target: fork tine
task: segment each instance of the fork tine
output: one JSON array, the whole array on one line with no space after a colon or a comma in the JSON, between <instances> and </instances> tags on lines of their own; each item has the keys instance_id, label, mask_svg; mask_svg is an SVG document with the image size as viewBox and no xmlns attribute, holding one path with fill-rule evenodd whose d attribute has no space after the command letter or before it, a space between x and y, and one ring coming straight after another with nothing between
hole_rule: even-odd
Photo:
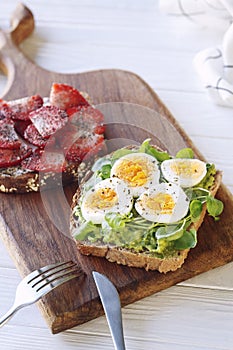
<instances>
[{"instance_id":1,"label":"fork tine","mask_svg":"<svg viewBox=\"0 0 233 350\"><path fill-rule=\"evenodd\" d=\"M52 267L54 268L50 268L46 269L46 271L41 272L41 269L38 270L39 274L27 282L29 283L27 284L32 284L32 288L33 287L42 281L45 280L51 276L52 276L60 272L69 270L75 268L77 268L77 266L75 263L71 262L71 263L64 264L57 266ZM81 270L81 269L79 266L78 268Z\"/></svg>"},{"instance_id":2,"label":"fork tine","mask_svg":"<svg viewBox=\"0 0 233 350\"><path fill-rule=\"evenodd\" d=\"M57 281L65 277L69 277L69 275L73 275L77 277L78 277L85 273L77 266L75 266L73 267L68 269L68 268L60 270L55 273L47 275L48 276L43 276L43 278L32 285L32 288L35 288L36 291L38 291L47 285L54 284L57 279Z\"/></svg>"},{"instance_id":3,"label":"fork tine","mask_svg":"<svg viewBox=\"0 0 233 350\"><path fill-rule=\"evenodd\" d=\"M44 295L51 291L55 288L74 278L79 276L75 273L73 274L69 274L68 276L60 277L59 279L55 279L55 280L49 283L45 284L39 288L36 292L38 295L38 299Z\"/></svg>"},{"instance_id":4,"label":"fork tine","mask_svg":"<svg viewBox=\"0 0 233 350\"><path fill-rule=\"evenodd\" d=\"M60 268L61 266L61 269L71 266L75 266L76 265L73 261L69 261L67 262L63 262L51 264L40 268L32 272L26 277L27 281L28 284L40 277L44 274L48 273Z\"/></svg>"}]
</instances>

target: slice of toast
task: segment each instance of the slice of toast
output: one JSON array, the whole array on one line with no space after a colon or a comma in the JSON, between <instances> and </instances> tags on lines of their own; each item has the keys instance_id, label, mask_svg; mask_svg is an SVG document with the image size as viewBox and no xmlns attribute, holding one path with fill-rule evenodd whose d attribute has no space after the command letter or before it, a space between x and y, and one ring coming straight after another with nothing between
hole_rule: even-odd
<instances>
[{"instance_id":1,"label":"slice of toast","mask_svg":"<svg viewBox=\"0 0 233 350\"><path fill-rule=\"evenodd\" d=\"M0 169L0 192L9 193L18 193L37 192L45 189L52 188L62 185L63 186L76 181L85 174L88 168L88 163L84 163L78 164L72 164L66 167L62 173L49 172L45 173L40 173L36 171L31 171L18 166Z\"/></svg>"},{"instance_id":2,"label":"slice of toast","mask_svg":"<svg viewBox=\"0 0 233 350\"><path fill-rule=\"evenodd\" d=\"M93 243L87 239L83 240L79 240L75 239L78 250L85 255L91 255L105 258L111 262L116 262L116 263L133 267L143 268L147 270L157 270L162 273L165 273L169 271L174 271L181 267L189 252L190 248L173 252L173 253L165 257L156 256L148 251L143 251L137 252L132 249L125 248L112 244L104 243L101 241L96 241ZM209 190L210 194L214 197L221 183L222 175L220 171L216 171L214 183ZM206 202L203 206L201 214L199 217L198 221L191 223L187 230L194 229L197 231L203 222L206 212ZM82 188L85 184L85 180L77 191L73 198L72 209L73 213L82 195ZM79 224L78 219L72 215L71 218L71 233L74 237ZM160 150L157 146L152 146L155 147Z\"/></svg>"},{"instance_id":3,"label":"slice of toast","mask_svg":"<svg viewBox=\"0 0 233 350\"><path fill-rule=\"evenodd\" d=\"M18 142L28 151L28 155L21 159L19 150L3 148L0 143L0 192L9 193L21 193L34 192L58 186L63 186L76 181L83 177L95 155L101 148L104 141L104 129L103 122L100 117L103 117L100 111L96 110L91 101L89 95L85 92L80 92L72 87L65 84L54 83L52 86L50 97L43 99L38 95L13 101L0 101L0 120L2 124L6 126L10 125L15 133L13 136L18 138ZM57 129L55 123L58 119L58 113L61 113L61 121L63 116L66 122ZM43 112L43 108L57 109L50 113L50 120ZM35 139L29 137L27 131L30 126L33 131ZM44 119L46 121L49 135L43 133L47 130L42 129ZM47 168L39 165L42 153L44 154L43 158ZM68 104L66 111L59 108L64 101ZM98 123L98 133L93 129ZM16 145L9 141L9 148ZM54 158L47 158L49 154L53 154ZM56 157L62 161L56 164ZM31 104L32 97L34 105L32 110ZM60 170L54 169L60 165ZM36 116L32 115L36 112ZM38 106L38 99L40 103Z\"/></svg>"}]
</instances>

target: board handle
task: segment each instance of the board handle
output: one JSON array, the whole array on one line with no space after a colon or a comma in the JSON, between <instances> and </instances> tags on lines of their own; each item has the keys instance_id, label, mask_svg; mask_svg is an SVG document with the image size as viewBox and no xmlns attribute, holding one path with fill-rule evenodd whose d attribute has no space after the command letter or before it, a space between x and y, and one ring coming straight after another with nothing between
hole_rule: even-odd
<instances>
[{"instance_id":1,"label":"board handle","mask_svg":"<svg viewBox=\"0 0 233 350\"><path fill-rule=\"evenodd\" d=\"M7 76L9 72L9 68L12 66L9 62L9 58L14 59L18 54L19 48L18 50L18 45L32 33L34 29L35 25L34 18L32 13L29 8L27 8L23 3L19 3L15 9L11 16L10 23L10 30L6 31L0 29L0 67Z\"/></svg>"},{"instance_id":2,"label":"board handle","mask_svg":"<svg viewBox=\"0 0 233 350\"><path fill-rule=\"evenodd\" d=\"M0 98L12 99L15 95L19 98L23 96L27 96L27 86L29 85L32 75L36 70L36 65L31 60L27 58L19 48L19 44L33 32L35 26L33 14L23 3L19 3L12 14L10 22L10 30L0 30L0 68L7 77L7 83L3 94ZM20 83L20 92L18 87L17 87Z\"/></svg>"},{"instance_id":3,"label":"board handle","mask_svg":"<svg viewBox=\"0 0 233 350\"><path fill-rule=\"evenodd\" d=\"M10 21L11 29L10 31L12 39L16 45L18 45L32 33L34 29L35 25L34 18L32 13L30 9L23 4L19 3L12 14Z\"/></svg>"}]
</instances>

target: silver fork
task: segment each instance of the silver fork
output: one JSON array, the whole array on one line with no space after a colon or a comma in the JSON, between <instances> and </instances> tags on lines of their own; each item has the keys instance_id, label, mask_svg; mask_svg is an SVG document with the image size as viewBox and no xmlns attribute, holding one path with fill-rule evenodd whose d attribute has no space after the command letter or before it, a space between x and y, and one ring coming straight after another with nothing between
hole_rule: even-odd
<instances>
[{"instance_id":1,"label":"silver fork","mask_svg":"<svg viewBox=\"0 0 233 350\"><path fill-rule=\"evenodd\" d=\"M68 281L76 277L78 277L84 274L83 270L75 263L72 260L67 262L62 262L49 265L43 267L36 270L32 272L24 278L22 280L17 287L14 302L12 306L4 316L0 318L0 327L4 325L18 310L24 307L32 304L38 301L42 297L49 292L55 288Z\"/></svg>"}]
</instances>

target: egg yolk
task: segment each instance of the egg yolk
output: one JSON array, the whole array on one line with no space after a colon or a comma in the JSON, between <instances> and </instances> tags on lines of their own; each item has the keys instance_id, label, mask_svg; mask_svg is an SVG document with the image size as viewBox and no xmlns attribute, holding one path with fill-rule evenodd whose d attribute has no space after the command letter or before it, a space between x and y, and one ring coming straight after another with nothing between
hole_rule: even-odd
<instances>
[{"instance_id":1,"label":"egg yolk","mask_svg":"<svg viewBox=\"0 0 233 350\"><path fill-rule=\"evenodd\" d=\"M180 162L175 162L172 164L171 165L171 169L175 174L179 176L181 175L188 178L191 177L198 177L202 174L202 170L200 168L198 163L196 162L192 162L192 163L184 161Z\"/></svg>"},{"instance_id":2,"label":"egg yolk","mask_svg":"<svg viewBox=\"0 0 233 350\"><path fill-rule=\"evenodd\" d=\"M131 161L133 160L123 160L116 170L116 176L130 184L133 187L142 186L147 182L148 178L148 170L147 165L143 162L139 160Z\"/></svg>"},{"instance_id":3,"label":"egg yolk","mask_svg":"<svg viewBox=\"0 0 233 350\"><path fill-rule=\"evenodd\" d=\"M146 206L150 209L156 212L158 212L162 214L172 214L175 204L175 203L171 195L169 194L163 193L159 193L154 196L152 196L146 199Z\"/></svg>"},{"instance_id":4,"label":"egg yolk","mask_svg":"<svg viewBox=\"0 0 233 350\"><path fill-rule=\"evenodd\" d=\"M86 205L92 208L102 209L106 209L110 208L116 204L118 200L118 198L117 194L114 189L110 188L101 188L96 191L93 194L90 199L90 203L89 203Z\"/></svg>"}]
</instances>

